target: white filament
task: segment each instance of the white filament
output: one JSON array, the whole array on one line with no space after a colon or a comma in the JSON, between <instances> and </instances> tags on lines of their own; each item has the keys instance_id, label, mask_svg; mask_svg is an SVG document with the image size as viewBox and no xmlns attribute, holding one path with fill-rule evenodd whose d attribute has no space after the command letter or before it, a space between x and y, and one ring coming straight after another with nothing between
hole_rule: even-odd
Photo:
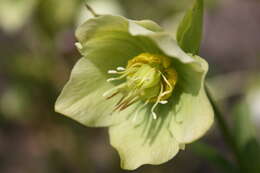
<instances>
[{"instance_id":1,"label":"white filament","mask_svg":"<svg viewBox=\"0 0 260 173\"><path fill-rule=\"evenodd\" d=\"M123 67L117 67L117 70L120 71L124 71L126 69Z\"/></svg>"},{"instance_id":2,"label":"white filament","mask_svg":"<svg viewBox=\"0 0 260 173\"><path fill-rule=\"evenodd\" d=\"M151 111L153 118L153 119L157 119L157 116L154 110L155 110L156 106L159 104L160 100L163 95L162 94L163 90L163 86L161 83L161 88L160 93L156 101L156 102L152 107Z\"/></svg>"},{"instance_id":3,"label":"white filament","mask_svg":"<svg viewBox=\"0 0 260 173\"><path fill-rule=\"evenodd\" d=\"M119 73L115 70L108 70L108 74L116 74Z\"/></svg>"},{"instance_id":4,"label":"white filament","mask_svg":"<svg viewBox=\"0 0 260 173\"><path fill-rule=\"evenodd\" d=\"M163 100L163 101L158 102L161 104L167 104L169 102L167 100Z\"/></svg>"}]
</instances>

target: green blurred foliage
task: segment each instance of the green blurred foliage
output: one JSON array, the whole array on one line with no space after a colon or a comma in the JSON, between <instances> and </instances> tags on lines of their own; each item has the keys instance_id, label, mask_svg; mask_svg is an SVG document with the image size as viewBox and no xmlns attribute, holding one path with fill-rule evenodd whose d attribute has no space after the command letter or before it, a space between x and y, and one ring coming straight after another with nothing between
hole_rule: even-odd
<instances>
[{"instance_id":1,"label":"green blurred foliage","mask_svg":"<svg viewBox=\"0 0 260 173\"><path fill-rule=\"evenodd\" d=\"M249 105L245 102L242 101L236 105L234 109L234 130L235 140L237 145L240 152L240 157L242 161L241 165L242 169L244 172L257 173L260 171L260 145L258 141L257 140L255 132L255 128L253 124L251 115L252 115L249 108Z\"/></svg>"},{"instance_id":2,"label":"green blurred foliage","mask_svg":"<svg viewBox=\"0 0 260 173\"><path fill-rule=\"evenodd\" d=\"M29 19L33 12L37 3L37 0L22 0L24 1L18 0L1 0L0 3L0 25L3 30L7 32L14 32L18 30L27 22L30 21L27 19Z\"/></svg>"},{"instance_id":3,"label":"green blurred foliage","mask_svg":"<svg viewBox=\"0 0 260 173\"><path fill-rule=\"evenodd\" d=\"M75 1L67 0L54 0L56 1L50 0L40 0L37 9L36 15L36 19L37 23L42 30L46 32L52 36L63 30L72 26L73 26L76 17L78 16L80 5L82 1L80 0L73 0Z\"/></svg>"}]
</instances>

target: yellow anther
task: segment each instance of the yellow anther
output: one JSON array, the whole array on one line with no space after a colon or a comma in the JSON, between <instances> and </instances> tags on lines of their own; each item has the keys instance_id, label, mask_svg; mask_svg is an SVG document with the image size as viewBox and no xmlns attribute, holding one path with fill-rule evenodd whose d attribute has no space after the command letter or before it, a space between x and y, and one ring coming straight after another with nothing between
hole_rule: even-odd
<instances>
[{"instance_id":1,"label":"yellow anther","mask_svg":"<svg viewBox=\"0 0 260 173\"><path fill-rule=\"evenodd\" d=\"M170 58L167 57L162 55L146 53L143 53L139 55L128 61L128 65L127 66L128 68L133 65L138 63L138 64L142 63L140 64L148 64L153 66L154 65L160 65L164 68L166 68L170 67L171 63L171 62Z\"/></svg>"}]
</instances>

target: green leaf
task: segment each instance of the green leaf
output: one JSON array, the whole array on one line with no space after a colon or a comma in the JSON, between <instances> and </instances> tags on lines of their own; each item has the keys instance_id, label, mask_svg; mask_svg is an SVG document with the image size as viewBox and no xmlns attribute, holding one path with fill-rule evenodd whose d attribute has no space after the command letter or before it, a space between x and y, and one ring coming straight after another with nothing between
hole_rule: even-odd
<instances>
[{"instance_id":1,"label":"green leaf","mask_svg":"<svg viewBox=\"0 0 260 173\"><path fill-rule=\"evenodd\" d=\"M243 148L250 139L255 137L255 134L254 127L251 121L250 112L248 105L245 103L241 103L237 104L234 110L235 117L234 118L234 125L235 123L234 131L236 143L237 144L239 148Z\"/></svg>"},{"instance_id":2,"label":"green leaf","mask_svg":"<svg viewBox=\"0 0 260 173\"><path fill-rule=\"evenodd\" d=\"M258 173L260 172L260 145L255 135L255 131L254 126L251 120L251 115L248 104L244 102L240 102L242 103L237 104L234 110L235 119L234 120L235 125L234 129L235 139L238 149L240 153L240 158L242 162L241 166L243 170L243 172Z\"/></svg>"},{"instance_id":3,"label":"green leaf","mask_svg":"<svg viewBox=\"0 0 260 173\"><path fill-rule=\"evenodd\" d=\"M210 163L218 168L223 173L234 173L237 171L235 166L228 160L226 160L224 156L218 151L214 148L204 143L200 142L196 142L192 144L191 145L191 149L194 153L210 162Z\"/></svg>"},{"instance_id":4,"label":"green leaf","mask_svg":"<svg viewBox=\"0 0 260 173\"><path fill-rule=\"evenodd\" d=\"M204 5L203 0L195 0L195 2L192 8L193 9L188 10L185 15L183 19L179 25L177 32L177 41L179 45L185 52L190 53L197 55L199 52L202 37L203 27L203 11Z\"/></svg>"}]
</instances>

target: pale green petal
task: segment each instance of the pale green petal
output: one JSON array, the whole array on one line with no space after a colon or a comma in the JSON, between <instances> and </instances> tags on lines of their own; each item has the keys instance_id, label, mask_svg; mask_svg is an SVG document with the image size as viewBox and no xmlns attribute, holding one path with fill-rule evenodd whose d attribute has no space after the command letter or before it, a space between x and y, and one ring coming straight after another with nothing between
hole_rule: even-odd
<instances>
[{"instance_id":1,"label":"pale green petal","mask_svg":"<svg viewBox=\"0 0 260 173\"><path fill-rule=\"evenodd\" d=\"M91 19L86 22L78 28L76 32L76 36L82 47L80 51L83 55L85 57L89 59L101 69L99 70L105 71L105 72L109 69L113 69L119 66L125 66L128 60L144 52L159 53L158 48L151 42L135 37L131 36L128 30L128 26L129 24L128 20L122 17L118 16L106 15ZM155 31L159 30L159 26L152 22L146 21L139 21L140 27L146 30L142 25ZM148 30L152 33L153 31Z\"/></svg>"},{"instance_id":2,"label":"pale green petal","mask_svg":"<svg viewBox=\"0 0 260 173\"><path fill-rule=\"evenodd\" d=\"M86 58L87 58L99 68L103 73L107 73L108 70L115 69L119 66L124 66L127 64L127 60L137 55L142 52L142 49L128 33L123 30L128 28L126 28L128 24L121 20L120 21L121 17L115 17L111 18L110 16L102 16L89 20L77 29L76 35L82 47L80 50L81 54Z\"/></svg>"},{"instance_id":3,"label":"pale green petal","mask_svg":"<svg viewBox=\"0 0 260 173\"><path fill-rule=\"evenodd\" d=\"M183 63L190 63L194 62L194 59L183 51L178 45L176 41L173 39L171 35L164 32L153 32L143 27L144 25L137 24L136 22L129 21L129 31L131 34L131 35L143 40L147 40L147 42L151 42L151 44L155 44L157 48L159 48L161 52L168 56L176 59L182 62Z\"/></svg>"},{"instance_id":4,"label":"pale green petal","mask_svg":"<svg viewBox=\"0 0 260 173\"><path fill-rule=\"evenodd\" d=\"M175 106L173 110L169 113L176 117L172 119L172 132L178 141L184 143L190 143L198 139L204 135L209 129L213 123L214 115L212 108L205 93L204 88L202 88L197 95L193 95L189 93L184 93L180 96L179 101Z\"/></svg>"},{"instance_id":5,"label":"pale green petal","mask_svg":"<svg viewBox=\"0 0 260 173\"><path fill-rule=\"evenodd\" d=\"M204 86L204 81L205 75L208 69L207 64L204 60L198 57L194 58L198 60L202 63L201 64L205 70L202 74L202 79L200 80L196 79L196 76L191 74L186 76L186 80L181 81L181 85L178 86L175 91L175 95L170 99L171 104L168 105L170 110L169 115L175 117L172 119L171 128L172 132L177 140L182 143L189 143L194 141L204 135L211 126L214 118L214 114L210 103L205 93Z\"/></svg>"},{"instance_id":6,"label":"pale green petal","mask_svg":"<svg viewBox=\"0 0 260 173\"><path fill-rule=\"evenodd\" d=\"M157 24L154 22L150 20L141 20L137 21L139 20L135 20L131 21L130 19L130 22L134 22L139 25L147 29L148 30L150 30L154 32L163 32L163 28L162 28Z\"/></svg>"},{"instance_id":7,"label":"pale green petal","mask_svg":"<svg viewBox=\"0 0 260 173\"><path fill-rule=\"evenodd\" d=\"M114 113L112 114L115 104L119 100L119 96L115 96L114 98L107 100L102 96L105 92L113 87L113 85L109 84L104 76L97 67L88 60L82 57L78 62L73 69L71 75L70 79L64 88L61 94L57 100L55 106L55 111L65 115L71 118L76 120L81 123L88 126L108 126L119 122L134 109L134 105L130 108L126 110L119 113Z\"/></svg>"},{"instance_id":8,"label":"pale green petal","mask_svg":"<svg viewBox=\"0 0 260 173\"><path fill-rule=\"evenodd\" d=\"M149 20L139 21L128 20L119 16L106 15L91 19L82 25L77 29L76 36L82 46L80 50L84 57L89 59L104 72L110 69L116 68L116 66L125 66L128 60L141 53L146 52L158 54L164 54L183 63L187 64L192 63L192 67L197 68L201 68L199 63L198 63L190 56L180 49L176 41L168 34L163 32L162 28L155 23ZM102 63L105 61L107 63Z\"/></svg>"},{"instance_id":9,"label":"pale green petal","mask_svg":"<svg viewBox=\"0 0 260 173\"><path fill-rule=\"evenodd\" d=\"M152 118L150 111L150 107L143 110L137 115L133 114L129 116L127 121L119 125L109 127L110 142L113 147L118 151L121 159L121 167L124 169L133 170L144 164L152 164L157 165L165 162L169 160L175 156L179 150L185 146L177 142L175 138L172 134L169 127L169 122L171 117L167 116L166 117L160 116L156 120Z\"/></svg>"},{"instance_id":10,"label":"pale green petal","mask_svg":"<svg viewBox=\"0 0 260 173\"><path fill-rule=\"evenodd\" d=\"M82 43L84 43L90 39L94 38L97 36L103 36L108 34L112 34L116 32L123 32L128 33L129 31L129 23L135 23L141 27L150 31L155 32L160 32L164 30L158 25L154 22L149 20L142 20L138 21L134 20L129 20L125 18L120 16L107 15L103 15L98 17L90 19L83 24L77 29L76 34L77 39Z\"/></svg>"}]
</instances>

